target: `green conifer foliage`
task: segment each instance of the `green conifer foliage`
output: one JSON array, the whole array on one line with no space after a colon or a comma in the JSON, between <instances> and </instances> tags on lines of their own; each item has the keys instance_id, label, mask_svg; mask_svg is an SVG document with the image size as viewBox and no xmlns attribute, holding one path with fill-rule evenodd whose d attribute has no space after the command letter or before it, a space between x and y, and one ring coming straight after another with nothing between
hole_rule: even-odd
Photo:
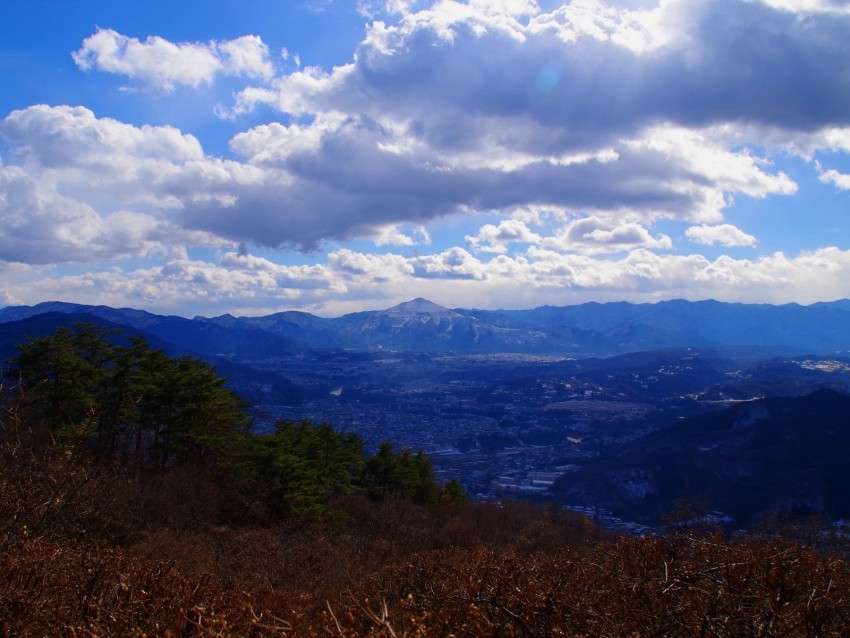
<instances>
[{"instance_id":1,"label":"green conifer foliage","mask_svg":"<svg viewBox=\"0 0 850 638\"><path fill-rule=\"evenodd\" d=\"M95 451L97 455L134 461L155 461L160 468L186 462L213 462L225 456L242 438L247 417L242 400L224 385L226 379L218 376L211 365L191 357L173 359L152 348L140 337L130 339L127 346L114 344L109 338L113 334L87 324L77 324L73 328L61 327L54 335L30 340L19 346L20 355L12 361L12 374L20 376L23 409L30 423L37 423L48 434Z\"/></svg>"}]
</instances>

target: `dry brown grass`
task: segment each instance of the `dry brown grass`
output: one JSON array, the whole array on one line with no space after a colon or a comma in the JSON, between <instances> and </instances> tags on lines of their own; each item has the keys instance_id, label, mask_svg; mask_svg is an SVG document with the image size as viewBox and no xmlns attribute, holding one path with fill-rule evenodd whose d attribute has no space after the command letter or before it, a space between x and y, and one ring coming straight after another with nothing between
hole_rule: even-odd
<instances>
[{"instance_id":1,"label":"dry brown grass","mask_svg":"<svg viewBox=\"0 0 850 638\"><path fill-rule=\"evenodd\" d=\"M24 435L8 431L0 444L0 636L449 636L850 636L850 570L844 560L781 541L754 540L734 542L715 536L681 533L667 537L610 540L585 519L556 510L517 503L499 507L474 504L426 507L392 499L376 504L356 495L336 500L337 519L272 521L239 513L253 508L206 477L186 471L151 480L90 462L60 445L31 446Z\"/></svg>"},{"instance_id":2,"label":"dry brown grass","mask_svg":"<svg viewBox=\"0 0 850 638\"><path fill-rule=\"evenodd\" d=\"M172 564L130 557L120 550L96 544L81 546L60 545L50 541L29 539L0 554L0 628L4 636L111 636L120 637L140 635L207 636L286 635L290 628L286 622L256 612L248 595L226 587L209 575L185 575Z\"/></svg>"},{"instance_id":3,"label":"dry brown grass","mask_svg":"<svg viewBox=\"0 0 850 638\"><path fill-rule=\"evenodd\" d=\"M451 550L426 554L376 573L346 599L330 604L322 621L311 629L316 635L329 626L339 635L570 636L837 636L850 634L850 571L843 560L819 556L799 547L778 542L734 544L710 537L694 538L683 536L659 538L623 539L616 543L601 543L588 552L576 551L527 555L501 549Z\"/></svg>"},{"instance_id":4,"label":"dry brown grass","mask_svg":"<svg viewBox=\"0 0 850 638\"><path fill-rule=\"evenodd\" d=\"M446 549L414 555L373 572L345 591L299 591L290 586L258 588L249 592L232 581L186 570L174 562L142 558L100 543L63 544L41 539L24 539L0 554L0 630L4 636L162 636L362 636L672 636L838 636L850 633L850 571L846 562L780 542L735 544L713 538L681 537L632 539L552 553L525 553L503 548ZM252 549L270 557L279 547Z\"/></svg>"}]
</instances>

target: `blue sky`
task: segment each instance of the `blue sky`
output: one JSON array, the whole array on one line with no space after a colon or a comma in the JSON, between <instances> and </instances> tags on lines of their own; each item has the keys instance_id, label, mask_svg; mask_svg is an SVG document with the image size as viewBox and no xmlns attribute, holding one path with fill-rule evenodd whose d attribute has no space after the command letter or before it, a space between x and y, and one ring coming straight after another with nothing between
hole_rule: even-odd
<instances>
[{"instance_id":1,"label":"blue sky","mask_svg":"<svg viewBox=\"0 0 850 638\"><path fill-rule=\"evenodd\" d=\"M385 307L420 295L450 307L515 308L616 300L647 302L677 298L776 303L808 303L850 297L850 2L839 0L637 0L295 1L122 2L35 0L5 4L0 41L0 306L56 300L126 306L179 315L262 314L295 308L325 315Z\"/></svg>"}]
</instances>

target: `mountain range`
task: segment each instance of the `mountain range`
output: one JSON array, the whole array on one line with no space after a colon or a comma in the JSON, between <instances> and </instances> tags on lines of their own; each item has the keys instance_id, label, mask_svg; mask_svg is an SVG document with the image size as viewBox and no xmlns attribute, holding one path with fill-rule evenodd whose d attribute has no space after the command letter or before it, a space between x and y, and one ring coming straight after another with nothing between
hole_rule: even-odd
<instances>
[{"instance_id":1,"label":"mountain range","mask_svg":"<svg viewBox=\"0 0 850 638\"><path fill-rule=\"evenodd\" d=\"M560 307L546 306L528 310L501 310L449 309L420 298L383 310L352 313L335 318L324 318L302 312L288 311L260 317L223 316L186 318L151 314L145 311L54 302L0 309L0 323L9 323L48 313L86 315L141 331L183 349L209 356L237 357L244 360L291 356L311 350L337 348L356 351L389 350L463 354L509 352L576 356L607 355L675 347L728 347L755 346L786 349L786 353L828 353L850 350L850 299L804 306L794 304L774 305L675 300L652 304L594 303Z\"/></svg>"}]
</instances>

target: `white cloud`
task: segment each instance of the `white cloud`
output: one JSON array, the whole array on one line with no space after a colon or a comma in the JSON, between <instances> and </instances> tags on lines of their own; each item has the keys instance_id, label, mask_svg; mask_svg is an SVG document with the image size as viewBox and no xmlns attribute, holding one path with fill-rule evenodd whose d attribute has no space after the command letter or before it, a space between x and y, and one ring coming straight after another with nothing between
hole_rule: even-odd
<instances>
[{"instance_id":1,"label":"white cloud","mask_svg":"<svg viewBox=\"0 0 850 638\"><path fill-rule=\"evenodd\" d=\"M294 123L287 126L276 122L258 126L234 136L230 142L230 148L239 155L254 164L273 166L279 166L293 155L314 153L318 151L324 136L337 130L345 124L345 118L340 114L320 114L308 125Z\"/></svg>"},{"instance_id":2,"label":"white cloud","mask_svg":"<svg viewBox=\"0 0 850 638\"><path fill-rule=\"evenodd\" d=\"M420 226L409 228L405 228L398 225L390 225L381 229L374 240L375 246L415 246L420 244L429 245L431 242L430 236L427 230L424 226Z\"/></svg>"},{"instance_id":3,"label":"white cloud","mask_svg":"<svg viewBox=\"0 0 850 638\"><path fill-rule=\"evenodd\" d=\"M460 279L483 280L487 278L487 270L483 263L464 249L455 247L437 254L420 257L410 261L416 277L427 279Z\"/></svg>"},{"instance_id":4,"label":"white cloud","mask_svg":"<svg viewBox=\"0 0 850 638\"><path fill-rule=\"evenodd\" d=\"M80 303L108 304L117 307L130 306L183 314L217 314L223 307L261 308L269 312L296 305L308 305L322 299L346 295L344 280L326 266L283 266L258 257L226 252L218 263L187 259L173 259L159 266L124 270L118 268L75 275L44 277L11 286L15 292L23 292L22 303L33 303L33 299L62 299L71 298Z\"/></svg>"},{"instance_id":5,"label":"white cloud","mask_svg":"<svg viewBox=\"0 0 850 638\"><path fill-rule=\"evenodd\" d=\"M327 92L344 83L349 73L354 71L353 63L337 67L330 73L318 66L306 66L272 81L269 86L257 87L249 87L236 94L234 107L229 111L229 115L240 115L251 111L258 105L269 105L282 112L298 116L333 111L333 108L324 109L316 108L316 103L323 101Z\"/></svg>"},{"instance_id":6,"label":"white cloud","mask_svg":"<svg viewBox=\"0 0 850 638\"><path fill-rule=\"evenodd\" d=\"M340 281L328 267L323 265L304 265L288 266L277 264L267 259L234 252L228 252L220 259L219 266L244 273L250 273L263 282L263 287L271 289L325 289L335 292L345 292L345 288Z\"/></svg>"},{"instance_id":7,"label":"white cloud","mask_svg":"<svg viewBox=\"0 0 850 638\"><path fill-rule=\"evenodd\" d=\"M518 219L508 219L500 222L498 226L487 224L481 228L475 236L465 236L466 243L476 251L504 254L508 251L508 243L526 243L537 244L542 240L541 236L531 231L525 223Z\"/></svg>"},{"instance_id":8,"label":"white cloud","mask_svg":"<svg viewBox=\"0 0 850 638\"><path fill-rule=\"evenodd\" d=\"M217 42L215 46L222 62L222 72L227 75L240 75L252 78L270 79L274 74L275 70L270 58L268 48L259 36L253 35L245 35L232 40Z\"/></svg>"},{"instance_id":9,"label":"white cloud","mask_svg":"<svg viewBox=\"0 0 850 638\"><path fill-rule=\"evenodd\" d=\"M529 30L535 33L552 33L563 42L574 43L583 38L590 38L600 41L605 41L639 54L687 40L686 34L688 29L686 21L688 3L693 9L694 1L669 0L654 8L636 8L620 7L597 0L574 0L558 7L549 13L539 11L529 25Z\"/></svg>"},{"instance_id":10,"label":"white cloud","mask_svg":"<svg viewBox=\"0 0 850 638\"><path fill-rule=\"evenodd\" d=\"M850 175L842 173L834 169L823 170L819 163L817 167L820 174L819 179L822 183L832 184L837 188L841 190L850 190Z\"/></svg>"},{"instance_id":11,"label":"white cloud","mask_svg":"<svg viewBox=\"0 0 850 638\"><path fill-rule=\"evenodd\" d=\"M755 237L744 232L738 228L730 224L710 225L705 224L698 226L693 226L687 229L685 235L696 244L711 245L719 244L725 246L754 246L758 243Z\"/></svg>"},{"instance_id":12,"label":"white cloud","mask_svg":"<svg viewBox=\"0 0 850 638\"><path fill-rule=\"evenodd\" d=\"M248 35L227 41L203 43L173 43L158 36L150 36L144 41L123 35L111 29L101 29L85 39L81 48L72 54L75 63L83 70L95 69L136 79L164 90L171 90L177 85L197 86L203 84L210 84L218 74L241 76L260 79L270 79L274 74L274 67L270 59L268 48L257 35Z\"/></svg>"},{"instance_id":13,"label":"white cloud","mask_svg":"<svg viewBox=\"0 0 850 638\"><path fill-rule=\"evenodd\" d=\"M768 163L757 157L749 150L731 151L717 143L711 136L712 130L703 131L665 125L653 127L644 132L643 138L629 142L633 146L659 152L666 157L675 158L676 164L684 171L703 177L717 196L725 192L737 192L753 197L762 198L772 194L793 195L797 190L797 185L784 173L767 173L764 169ZM710 201L713 197L709 196L705 200Z\"/></svg>"},{"instance_id":14,"label":"white cloud","mask_svg":"<svg viewBox=\"0 0 850 638\"><path fill-rule=\"evenodd\" d=\"M345 248L330 252L327 261L329 267L335 272L341 273L345 278L357 281L366 278L370 283L384 281L393 281L413 273L413 267L407 259L399 255L391 254L382 255L361 253Z\"/></svg>"},{"instance_id":15,"label":"white cloud","mask_svg":"<svg viewBox=\"0 0 850 638\"><path fill-rule=\"evenodd\" d=\"M57 276L42 272L0 272L0 286L14 302L33 303L47 299L71 298L82 303L103 303L115 306L143 306L155 311L213 315L237 307L253 314L288 309L301 309L324 314L390 306L390 302L424 296L451 307L512 308L612 300L644 301L677 298L776 303L809 302L850 297L850 252L832 246L790 257L780 252L753 260L722 256L712 261L701 255L658 254L640 248L614 259L531 247L524 255L499 255L483 261L462 248L453 248L428 256L410 257L362 253L343 248L328 255L326 263L313 266L282 266L266 259L228 252L216 263L178 258L158 267L122 270L117 268L69 276Z\"/></svg>"},{"instance_id":16,"label":"white cloud","mask_svg":"<svg viewBox=\"0 0 850 638\"><path fill-rule=\"evenodd\" d=\"M573 221L561 227L554 236L543 239L541 243L542 246L564 252L575 252L591 254L612 253L626 251L641 247L657 250L668 250L672 248L672 239L663 233L653 238L645 227L633 221L623 221L592 216Z\"/></svg>"},{"instance_id":17,"label":"white cloud","mask_svg":"<svg viewBox=\"0 0 850 638\"><path fill-rule=\"evenodd\" d=\"M662 181L652 192L653 174L643 175L635 153L624 155L623 164L607 159L564 164L538 163L513 172L513 182L499 183L501 171L441 168L441 160L424 151L398 152L396 132L373 121L318 119L310 126L272 124L234 138L233 148L250 157L249 164L207 157L196 139L169 127L136 127L105 118L99 119L85 108L37 106L10 114L0 125L0 133L13 144L24 163L21 168L41 187L74 199L103 216L113 211L130 209L166 220L173 226L220 236L221 241L312 247L323 239L376 235L381 227L406 222L417 226L434 217L462 212L477 206L508 211L537 200L546 205L594 204L617 208L629 204L635 193L657 205L658 210L670 210ZM629 169L637 173L629 177L621 174L612 187L612 177ZM674 193L674 201L690 195Z\"/></svg>"},{"instance_id":18,"label":"white cloud","mask_svg":"<svg viewBox=\"0 0 850 638\"><path fill-rule=\"evenodd\" d=\"M189 238L189 234L177 228L167 227L148 215L124 211L118 211L102 216L86 204L61 195L47 185L39 184L18 167L0 167L0 261L40 264L91 261L101 258L118 258L165 252L167 244Z\"/></svg>"},{"instance_id":19,"label":"white cloud","mask_svg":"<svg viewBox=\"0 0 850 638\"><path fill-rule=\"evenodd\" d=\"M212 246L229 243L202 228L187 228L173 212L189 205L208 205L212 200L222 205L232 200L232 193L221 191L221 183L244 177L249 168L205 159L198 140L171 127L136 127L108 119L97 119L89 110L82 108L36 106L9 114L0 124L0 135L17 146L17 154L24 160L21 165L0 167L0 235L6 238L0 259L38 264L91 261L103 258L120 258L170 252L179 245Z\"/></svg>"},{"instance_id":20,"label":"white cloud","mask_svg":"<svg viewBox=\"0 0 850 638\"><path fill-rule=\"evenodd\" d=\"M850 14L850 9L845 0L747 0L761 2L771 7L785 11L796 13L819 13Z\"/></svg>"},{"instance_id":21,"label":"white cloud","mask_svg":"<svg viewBox=\"0 0 850 638\"><path fill-rule=\"evenodd\" d=\"M723 38L732 37L708 28L718 22L745 25L750 35L787 27L793 54L808 60L806 49L823 44L780 14L738 3L722 8L715 3L670 1L650 10L624 10L596 0L570 3L548 13L533 3L439 2L424 8L405 7L397 24L373 22L352 63L331 70L307 69L284 76L269 87L247 89L238 96L235 110L243 112L262 102L298 118L316 117L315 122L257 128L234 141L234 148L253 161L294 161L337 182L347 184L350 177L324 160L357 163L356 155L324 154L324 149L380 151L373 173L403 189L414 172L443 178L412 182L437 185L442 193L456 193L452 203L437 196L439 216L472 208L508 212L518 207L545 206L584 211L640 213L646 220L662 216L718 224L736 192L755 197L795 194L796 184L754 151L743 148L729 133L761 121L760 130L782 131L787 145L789 130L798 131L801 116L811 139L813 119L822 118L825 126L840 114L837 108L825 112L822 100L809 103L795 89L791 103L775 89L795 81L816 82L850 104L850 86L820 72L788 78L786 61L759 57L743 60ZM619 41L636 28L645 30L640 52L650 43L659 51L648 57ZM734 74L719 77L717 69L749 64L746 84ZM576 37L553 37L555 26L581 31ZM725 95L746 95L748 102L731 103ZM789 112L800 114L782 121Z\"/></svg>"},{"instance_id":22,"label":"white cloud","mask_svg":"<svg viewBox=\"0 0 850 638\"><path fill-rule=\"evenodd\" d=\"M548 208L623 219L645 226L660 217L718 225L736 193L754 197L795 194L797 185L739 138L743 131L762 133L756 144L772 135L775 142L813 145L817 131L828 131L817 144L842 144L841 103L850 104L850 84L818 69L789 76L788 58L728 46L728 39L743 31L756 40L781 31L793 59L807 60L820 51L841 51L846 44L831 25L800 26L787 12L755 3L669 0L650 8L624 8L597 0L577 0L549 11L524 0L444 2L390 4L387 22L373 22L351 63L329 70L308 66L239 93L229 116L236 117L263 102L291 116L288 121L267 123L236 135L230 146L246 163L217 160L197 154L193 161L161 163L155 173L148 157L126 165L131 179L113 181L110 194L121 193L120 201L174 208L177 223L233 241L314 248L324 239L375 237L401 222L420 226L433 218L479 210L511 215L516 209ZM151 38L145 44L110 31L99 31L77 55L85 64L95 64L97 50L117 68L152 69L156 60L182 55L183 46ZM184 50L214 63L194 65L203 77L230 69L269 78L268 55L260 39L249 36L225 43L187 44ZM578 245L667 248L670 238L631 234L619 242L600 228ZM506 244L481 240L471 246L504 252ZM35 146L39 131L11 141ZM152 181L143 192L131 197L132 184ZM734 69L746 68L745 82ZM95 181L77 174L83 184Z\"/></svg>"},{"instance_id":23,"label":"white cloud","mask_svg":"<svg viewBox=\"0 0 850 638\"><path fill-rule=\"evenodd\" d=\"M48 168L73 165L107 170L117 155L128 157L145 157L163 162L178 163L203 159L202 147L196 138L169 126L147 126L138 127L108 118L96 118L93 112L83 107L35 105L25 109L13 111L0 124L0 133L8 141L19 146L18 152L26 155L28 159Z\"/></svg>"},{"instance_id":24,"label":"white cloud","mask_svg":"<svg viewBox=\"0 0 850 638\"><path fill-rule=\"evenodd\" d=\"M847 101L848 81L830 72L848 46L839 34L848 26L840 15L835 23L808 23L758 3L739 2L719 3L706 0L669 0L649 9L620 8L597 0L575 0L547 12L530 3L440 2L421 10L406 12L398 24L373 23L353 63L329 73L291 74L278 85L280 109L292 113L314 112L336 108L345 112L402 113L421 119L420 125L469 113L470 119L518 112L580 142L582 130L596 136L631 134L657 121L703 126L724 121L780 124L795 130L812 130L841 118L841 105ZM782 37L783 49L769 54L740 43ZM653 56L642 56L624 43L641 41L655 49ZM817 91L828 90L840 104L824 104ZM533 14L530 21L521 19L523 14ZM419 72L439 68L441 73Z\"/></svg>"},{"instance_id":25,"label":"white cloud","mask_svg":"<svg viewBox=\"0 0 850 638\"><path fill-rule=\"evenodd\" d=\"M850 77L844 71L850 52L850 19L842 4L825 0L674 0L614 2L575 0L555 6L523 0L415 1L368 2L376 17L349 63L335 68L298 67L277 78L266 46L258 36L202 43L174 43L155 36L142 41L111 30L98 30L73 56L79 67L120 74L162 89L207 84L224 75L257 79L221 112L234 120L263 104L281 112L280 120L242 131L231 139L232 160L208 155L197 138L170 126L137 126L102 117L83 107L37 105L9 114L0 124L9 153L0 169L0 261L45 264L168 254L166 267L79 276L79 288L165 303L165 294L267 307L293 298L302 307L327 308L370 298L379 282L393 298L415 289L487 305L485 296L506 289L517 303L558 303L559 295L725 295L781 299L810 294L805 285L829 258L845 261L845 253L816 252L790 259L780 255L749 261L660 254L672 248L671 238L652 229L661 218L690 227L683 233L697 244L753 246L756 239L725 222L724 215L736 197L797 196L797 183L771 163L789 152L808 161L850 152ZM226 251L239 244L314 250L328 240L369 239L381 246L429 244L427 226L437 218L485 213L492 222L474 231L462 226L469 244L420 257L363 254L343 248L332 253L321 269L289 270L258 258L228 252L216 265L187 258L186 246L213 246ZM847 174L818 168L822 182L850 189ZM827 296L841 287L830 276L816 289ZM8 293L24 300L19 288Z\"/></svg>"},{"instance_id":26,"label":"white cloud","mask_svg":"<svg viewBox=\"0 0 850 638\"><path fill-rule=\"evenodd\" d=\"M660 216L698 221L720 221L730 193L742 192L751 196L794 193L796 186L785 174L771 174L749 153L725 151L704 134L656 126L643 137L566 161L562 158L544 159L513 168L470 167L452 162L392 123L322 113L309 124L266 124L233 137L231 145L247 162L207 157L197 139L170 127L135 126L96 116L86 108L36 106L9 114L0 124L0 131L24 161L20 167L40 190L59 193L102 217L123 209L156 219L172 228L198 233L203 245L225 242L246 242L268 246L316 247L322 240L382 236L383 229L405 223L418 228L432 218L487 209L509 215L520 209L584 210L622 217L651 220ZM618 251L639 245L661 249L669 248L669 238L650 236L636 226L613 232L619 223L559 238L587 251ZM519 234L521 221L514 218L470 241L474 249L504 251L508 242L535 242L535 236Z\"/></svg>"},{"instance_id":27,"label":"white cloud","mask_svg":"<svg viewBox=\"0 0 850 638\"><path fill-rule=\"evenodd\" d=\"M703 129L702 135L719 146L729 148L744 147L742 153L746 155L752 153L746 150L748 146L761 146L771 155L782 154L796 155L810 162L814 160L816 153L850 153L850 128L843 126L827 126L810 130L796 130L746 123L726 123ZM754 157L757 161L764 161Z\"/></svg>"}]
</instances>

